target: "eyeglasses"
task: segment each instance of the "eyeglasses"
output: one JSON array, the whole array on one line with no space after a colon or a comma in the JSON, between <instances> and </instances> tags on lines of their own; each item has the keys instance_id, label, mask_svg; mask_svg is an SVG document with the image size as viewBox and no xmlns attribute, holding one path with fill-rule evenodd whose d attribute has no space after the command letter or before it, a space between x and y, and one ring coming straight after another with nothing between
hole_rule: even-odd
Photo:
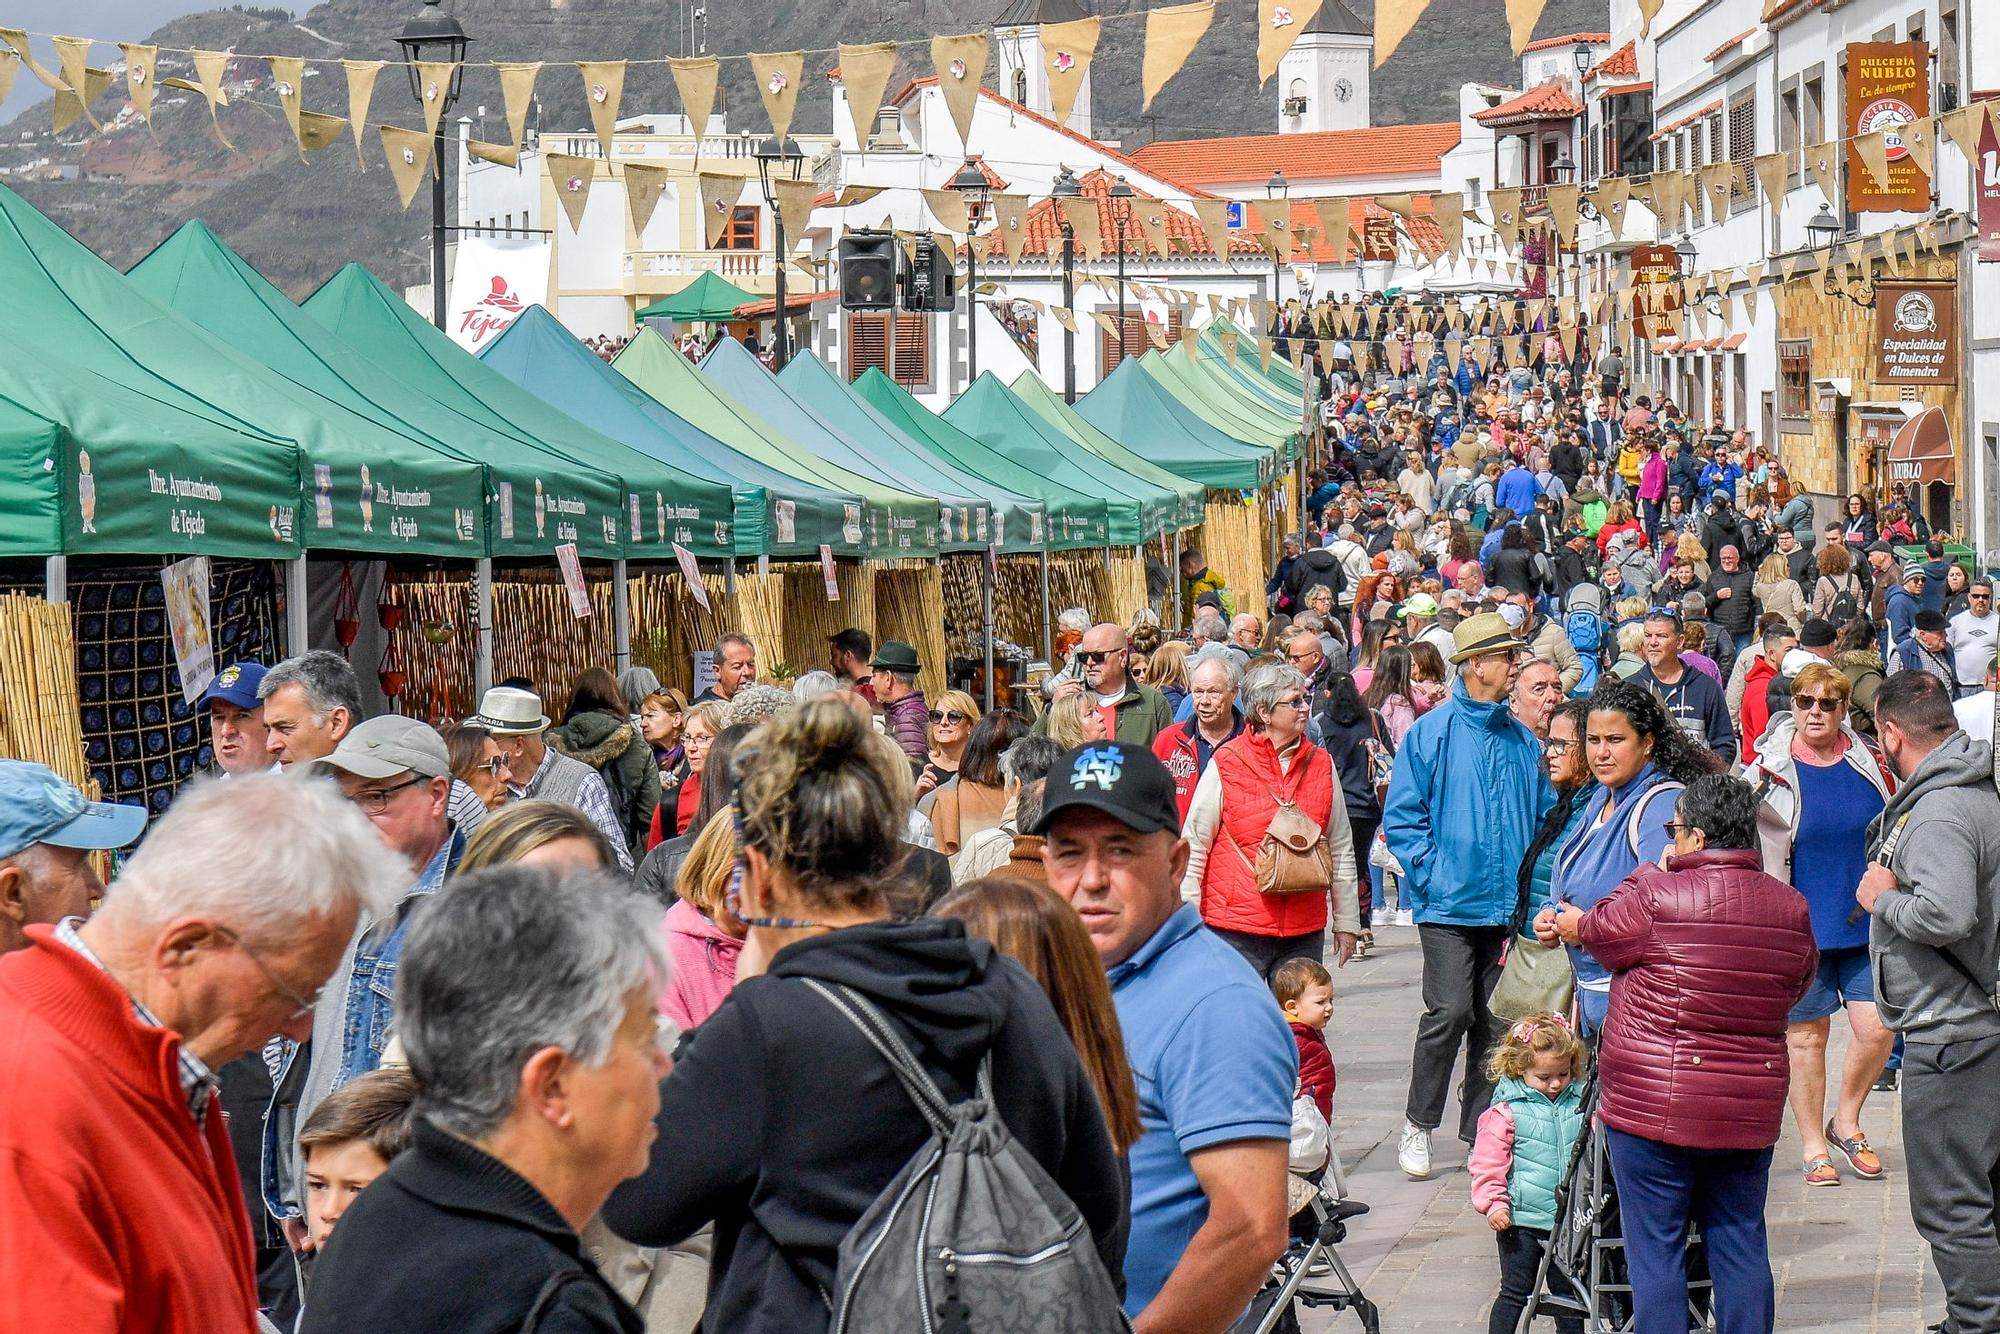
<instances>
[{"instance_id":1,"label":"eyeglasses","mask_svg":"<svg viewBox=\"0 0 2000 1334\"><path fill-rule=\"evenodd\" d=\"M1979 600L1984 601L1991 599L1991 593L1975 592L1969 593L1969 600Z\"/></svg>"},{"instance_id":2,"label":"eyeglasses","mask_svg":"<svg viewBox=\"0 0 2000 1334\"><path fill-rule=\"evenodd\" d=\"M323 983L310 998L302 996L274 972L250 946L233 929L219 925L216 932L245 954L278 992L296 1006L285 1022L289 1023L312 1013L325 988Z\"/></svg>"},{"instance_id":3,"label":"eyeglasses","mask_svg":"<svg viewBox=\"0 0 2000 1334\"><path fill-rule=\"evenodd\" d=\"M955 710L930 710L928 714L929 719L933 724L942 725L956 725L968 721L967 715Z\"/></svg>"},{"instance_id":4,"label":"eyeglasses","mask_svg":"<svg viewBox=\"0 0 2000 1334\"><path fill-rule=\"evenodd\" d=\"M1663 827L1670 837L1677 839L1685 833L1693 832L1695 827L1687 823L1676 820L1668 820Z\"/></svg>"},{"instance_id":5,"label":"eyeglasses","mask_svg":"<svg viewBox=\"0 0 2000 1334\"><path fill-rule=\"evenodd\" d=\"M483 771L497 778L504 772L508 772L510 768L506 757L497 755L474 766L476 771Z\"/></svg>"},{"instance_id":6,"label":"eyeglasses","mask_svg":"<svg viewBox=\"0 0 2000 1334\"><path fill-rule=\"evenodd\" d=\"M1824 712L1830 714L1838 713L1843 708L1845 702L1836 697L1816 697L1795 695L1793 699L1794 707L1799 710Z\"/></svg>"},{"instance_id":7,"label":"eyeglasses","mask_svg":"<svg viewBox=\"0 0 2000 1334\"><path fill-rule=\"evenodd\" d=\"M394 795L406 789L430 781L423 776L418 775L386 788L364 790L351 794L350 799L367 815L374 816L384 814Z\"/></svg>"},{"instance_id":8,"label":"eyeglasses","mask_svg":"<svg viewBox=\"0 0 2000 1334\"><path fill-rule=\"evenodd\" d=\"M1273 707L1299 709L1303 708L1303 695L1295 695L1276 701Z\"/></svg>"},{"instance_id":9,"label":"eyeglasses","mask_svg":"<svg viewBox=\"0 0 2000 1334\"><path fill-rule=\"evenodd\" d=\"M1125 648L1102 651L1079 651L1077 655L1078 660L1086 665L1098 665L1105 662L1114 655L1125 652Z\"/></svg>"},{"instance_id":10,"label":"eyeglasses","mask_svg":"<svg viewBox=\"0 0 2000 1334\"><path fill-rule=\"evenodd\" d=\"M1545 743L1545 750L1548 754L1557 755L1566 754L1578 744L1575 740L1558 740L1552 738Z\"/></svg>"}]
</instances>

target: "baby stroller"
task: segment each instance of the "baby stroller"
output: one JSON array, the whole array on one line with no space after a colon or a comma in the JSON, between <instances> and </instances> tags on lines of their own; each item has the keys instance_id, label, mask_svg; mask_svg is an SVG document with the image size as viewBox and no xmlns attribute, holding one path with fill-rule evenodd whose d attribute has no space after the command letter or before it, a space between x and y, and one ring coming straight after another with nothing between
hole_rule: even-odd
<instances>
[{"instance_id":1,"label":"baby stroller","mask_svg":"<svg viewBox=\"0 0 2000 1334\"><path fill-rule=\"evenodd\" d=\"M1374 1304L1366 1298L1334 1248L1346 1235L1346 1221L1369 1212L1367 1204L1345 1198L1346 1184L1337 1152L1330 1149L1325 1177L1317 1185L1293 1176L1294 1188L1310 1190L1309 1204L1316 1225L1309 1239L1295 1239L1275 1266L1271 1279L1253 1300L1249 1311L1235 1328L1241 1334L1299 1334L1294 1303L1313 1309L1353 1310L1361 1321L1364 1334L1380 1334L1379 1314ZM1305 1286L1310 1271L1323 1264L1326 1272L1311 1275L1315 1280L1339 1283L1339 1290Z\"/></svg>"},{"instance_id":2,"label":"baby stroller","mask_svg":"<svg viewBox=\"0 0 2000 1334\"><path fill-rule=\"evenodd\" d=\"M1524 1311L1516 1334L1528 1334L1536 1315L1582 1315L1586 1334L1629 1334L1635 1317L1625 1258L1617 1195L1605 1139L1595 1120L1600 1093L1595 1070L1591 1071L1583 1094L1584 1126L1557 1192L1555 1224L1537 1276L1536 1300ZM1699 1229L1689 1228L1689 1330L1709 1329L1710 1286Z\"/></svg>"}]
</instances>

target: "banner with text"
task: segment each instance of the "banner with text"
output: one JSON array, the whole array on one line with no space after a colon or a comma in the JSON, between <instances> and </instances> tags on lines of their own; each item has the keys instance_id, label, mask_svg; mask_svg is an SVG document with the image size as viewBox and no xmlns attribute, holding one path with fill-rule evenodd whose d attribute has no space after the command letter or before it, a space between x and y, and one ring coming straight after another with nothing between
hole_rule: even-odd
<instances>
[{"instance_id":1,"label":"banner with text","mask_svg":"<svg viewBox=\"0 0 2000 1334\"><path fill-rule=\"evenodd\" d=\"M447 333L461 346L476 354L485 348L529 306L546 303L551 251L545 238L510 239L463 235L458 242L447 311Z\"/></svg>"},{"instance_id":2,"label":"banner with text","mask_svg":"<svg viewBox=\"0 0 2000 1334\"><path fill-rule=\"evenodd\" d=\"M1895 131L1930 114L1930 48L1923 42L1852 42L1846 47L1847 75L1844 124L1847 212L1930 212L1930 180ZM1886 182L1877 182L1854 145L1854 139L1880 131L1886 134L1888 172Z\"/></svg>"},{"instance_id":3,"label":"banner with text","mask_svg":"<svg viewBox=\"0 0 2000 1334\"><path fill-rule=\"evenodd\" d=\"M1875 382L1881 386L1898 386L1907 384L1944 385L1957 383L1958 347L1957 291L1953 282L1919 283L1878 283L1875 294Z\"/></svg>"}]
</instances>

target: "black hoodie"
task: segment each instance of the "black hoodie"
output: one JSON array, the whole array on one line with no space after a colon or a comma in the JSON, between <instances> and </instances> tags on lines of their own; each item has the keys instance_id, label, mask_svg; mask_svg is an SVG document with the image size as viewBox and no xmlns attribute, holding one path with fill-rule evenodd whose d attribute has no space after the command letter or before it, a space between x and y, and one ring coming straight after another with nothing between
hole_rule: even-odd
<instances>
[{"instance_id":1,"label":"black hoodie","mask_svg":"<svg viewBox=\"0 0 2000 1334\"><path fill-rule=\"evenodd\" d=\"M666 1081L647 1170L615 1191L602 1215L616 1233L644 1247L672 1244L714 1221L714 1251L704 1332L799 1334L826 1329L838 1246L851 1227L929 1136L929 1128L880 1054L803 978L842 983L862 993L888 1015L950 1099L970 1097L981 1057L991 1052L1000 1114L1015 1136L1078 1206L1120 1291L1128 1196L1093 1087L1048 1000L1026 971L954 922L926 919L849 927L788 946L776 955L766 975L745 980L684 1045Z\"/></svg>"},{"instance_id":2,"label":"black hoodie","mask_svg":"<svg viewBox=\"0 0 2000 1334\"><path fill-rule=\"evenodd\" d=\"M1289 611L1294 615L1305 609L1305 596L1313 587L1324 586L1333 591L1337 605L1347 582L1339 559L1324 548L1315 547L1308 550L1295 560L1284 587L1284 592L1290 600Z\"/></svg>"}]
</instances>

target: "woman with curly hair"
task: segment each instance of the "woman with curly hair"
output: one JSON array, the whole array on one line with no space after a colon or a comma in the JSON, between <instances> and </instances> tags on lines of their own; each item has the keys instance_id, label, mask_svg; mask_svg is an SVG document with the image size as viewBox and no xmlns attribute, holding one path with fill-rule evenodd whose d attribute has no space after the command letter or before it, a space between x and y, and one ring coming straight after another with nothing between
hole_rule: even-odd
<instances>
[{"instance_id":1,"label":"woman with curly hair","mask_svg":"<svg viewBox=\"0 0 2000 1334\"><path fill-rule=\"evenodd\" d=\"M1550 879L1551 898L1544 910L1552 919L1557 905L1568 903L1587 911L1640 866L1657 860L1668 845L1676 794L1696 778L1722 770L1722 761L1671 717L1655 693L1633 682L1613 678L1602 680L1592 693L1583 742L1586 762L1598 785L1577 828L1559 845ZM1593 1032L1602 1025L1609 997L1610 972L1582 950L1571 947L1570 955L1584 1027Z\"/></svg>"}]
</instances>

